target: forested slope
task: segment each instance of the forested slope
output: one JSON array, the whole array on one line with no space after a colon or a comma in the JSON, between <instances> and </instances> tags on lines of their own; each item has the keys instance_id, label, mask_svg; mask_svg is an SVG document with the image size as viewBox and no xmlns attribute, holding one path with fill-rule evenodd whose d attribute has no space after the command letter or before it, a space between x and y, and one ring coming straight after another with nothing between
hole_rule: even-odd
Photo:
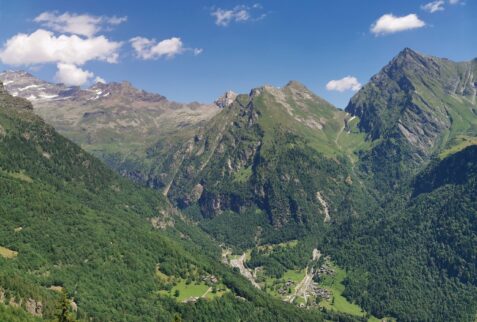
<instances>
[{"instance_id":1,"label":"forested slope","mask_svg":"<svg viewBox=\"0 0 477 322\"><path fill-rule=\"evenodd\" d=\"M0 93L0 214L2 221L0 232L0 285L2 302L9 306L0 305L0 320L33 318L33 313L49 320L56 315L61 291L65 290L68 301L72 301L70 314L82 320L149 321L170 321L175 318L204 321L237 319L261 321L282 320L320 320L319 313L302 312L290 305L284 305L255 290L238 274L218 263L219 251L209 238L196 228L182 221L160 193L137 186L115 174L100 162L60 135L31 112L31 107L27 101L9 96L2 89ZM161 292L168 285L160 278L166 272L172 281L190 276L215 276L229 291L222 296L213 297L209 300L201 299L195 304L183 304Z\"/></svg>"}]
</instances>

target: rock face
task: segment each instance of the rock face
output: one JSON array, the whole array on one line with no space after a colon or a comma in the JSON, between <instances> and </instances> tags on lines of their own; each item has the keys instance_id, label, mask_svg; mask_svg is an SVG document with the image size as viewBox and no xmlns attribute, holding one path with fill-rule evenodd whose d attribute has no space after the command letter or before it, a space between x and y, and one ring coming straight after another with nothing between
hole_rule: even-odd
<instances>
[{"instance_id":1,"label":"rock face","mask_svg":"<svg viewBox=\"0 0 477 322\"><path fill-rule=\"evenodd\" d=\"M139 101L150 102L160 102L166 98L158 94L150 93L134 88L130 83L126 81L119 83L97 83L87 89L83 89L77 86L67 86L61 83L57 84L43 81L24 71L5 71L0 74L0 81L4 83L5 88L11 95L24 98L35 103L57 101L83 101L103 99L107 97L121 100L129 102Z\"/></svg>"},{"instance_id":2,"label":"rock face","mask_svg":"<svg viewBox=\"0 0 477 322\"><path fill-rule=\"evenodd\" d=\"M25 305L26 311L35 316L42 316L43 307L42 303L33 299L29 298L26 302Z\"/></svg>"},{"instance_id":3,"label":"rock face","mask_svg":"<svg viewBox=\"0 0 477 322\"><path fill-rule=\"evenodd\" d=\"M224 108L229 106L233 103L237 96L237 95L235 92L231 91L227 91L224 95L218 98L214 103L221 108Z\"/></svg>"},{"instance_id":4,"label":"rock face","mask_svg":"<svg viewBox=\"0 0 477 322\"><path fill-rule=\"evenodd\" d=\"M459 135L472 128L477 109L476 96L477 65L475 61L458 63L444 59L424 55L407 48L400 53L365 85L351 100L345 111L360 118L359 127L376 146L366 157L377 171L385 162L393 167L387 174L401 172L396 166L400 163L405 166L414 167L428 161L432 155L439 152L453 137L446 134L450 132L455 134L464 129Z\"/></svg>"},{"instance_id":5,"label":"rock face","mask_svg":"<svg viewBox=\"0 0 477 322\"><path fill-rule=\"evenodd\" d=\"M70 98L74 94L79 91L79 87L68 87L62 84L53 84L39 79L24 71L6 71L1 73L0 74L0 80L4 85L6 89L11 95L25 98L31 101L44 100L48 101L51 100L58 100Z\"/></svg>"}]
</instances>

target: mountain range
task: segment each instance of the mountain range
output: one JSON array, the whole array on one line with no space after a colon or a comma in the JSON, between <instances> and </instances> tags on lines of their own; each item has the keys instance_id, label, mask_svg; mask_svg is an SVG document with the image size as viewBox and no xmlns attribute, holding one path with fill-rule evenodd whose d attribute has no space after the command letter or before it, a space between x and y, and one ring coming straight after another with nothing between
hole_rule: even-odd
<instances>
[{"instance_id":1,"label":"mountain range","mask_svg":"<svg viewBox=\"0 0 477 322\"><path fill-rule=\"evenodd\" d=\"M129 83L97 83L86 89L42 81L25 72L9 71L0 74L4 86L0 93L0 173L2 205L0 212L6 223L0 234L0 303L0 317L27 319L52 318L61 289L71 305L69 314L81 320L226 320L232 318L250 321L286 320L387 321L474 321L477 315L477 61L457 62L422 54L406 47L353 96L345 110L338 109L295 80L280 88L265 85L239 95L230 91L210 104L171 102L163 96L136 89ZM204 295L183 297L202 286Z\"/></svg>"},{"instance_id":2,"label":"mountain range","mask_svg":"<svg viewBox=\"0 0 477 322\"><path fill-rule=\"evenodd\" d=\"M192 136L191 132L221 110L217 104L201 104L197 103L183 104L170 101L161 95L146 92L135 88L128 82L104 84L97 83L86 89L51 83L37 79L27 72L6 71L0 74L0 80L12 95L28 99L33 103L35 113L46 120L62 134L79 144L82 148L103 159L106 163L122 173L127 173L133 178L154 185L154 178L149 173L149 164L146 159L148 148L163 137L178 136L182 139Z\"/></svg>"}]
</instances>

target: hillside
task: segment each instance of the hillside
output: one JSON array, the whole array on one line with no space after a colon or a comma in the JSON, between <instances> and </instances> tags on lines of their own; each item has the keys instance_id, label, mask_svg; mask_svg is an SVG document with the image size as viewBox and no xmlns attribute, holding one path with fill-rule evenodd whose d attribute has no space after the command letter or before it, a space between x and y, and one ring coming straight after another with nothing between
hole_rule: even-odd
<instances>
[{"instance_id":1,"label":"hillside","mask_svg":"<svg viewBox=\"0 0 477 322\"><path fill-rule=\"evenodd\" d=\"M286 306L255 290L238 274L218 263L219 250L210 239L194 227L182 221L160 193L137 186L115 174L99 161L59 134L32 113L32 107L26 100L9 96L1 86L0 92L0 214L3 223L0 232L0 319L5 320L46 319L56 316L61 291L66 292L70 315L76 315L80 320L149 321L170 321L177 317L186 320L226 320L231 317L254 321L302 319L315 320L322 318L315 312L302 312L290 305ZM187 280L202 288L207 280L224 290L213 293L195 304L183 304L167 291ZM194 288L184 286L182 292L192 292Z\"/></svg>"},{"instance_id":2,"label":"hillside","mask_svg":"<svg viewBox=\"0 0 477 322\"><path fill-rule=\"evenodd\" d=\"M351 100L346 110L360 118L358 127L372 148L361 153L357 169L359 175L380 202L380 206L359 219L349 218L340 226L332 227L332 233L326 237L327 252L349 271L345 294L373 314L380 316L392 316L404 321L416 320L451 321L474 321L476 309L475 284L476 214L476 193L475 140L477 128L475 69L475 61L459 63L418 53L406 48L366 84Z\"/></svg>"},{"instance_id":3,"label":"hillside","mask_svg":"<svg viewBox=\"0 0 477 322\"><path fill-rule=\"evenodd\" d=\"M472 146L442 160L437 160L420 173L414 181L412 187L413 196L409 198L405 195L396 195L393 202L384 207L381 211L361 222L351 221L328 236L328 252L350 271L346 286L346 295L356 300L363 307L378 316L392 316L404 321L413 320L417 317L421 320L446 321L474 321L477 305L476 259L477 239L477 228L476 224L477 202L475 197L477 177L476 165L477 147Z\"/></svg>"},{"instance_id":4,"label":"hillside","mask_svg":"<svg viewBox=\"0 0 477 322\"><path fill-rule=\"evenodd\" d=\"M291 82L281 89L266 86L252 90L249 95L243 94L238 96L234 103L225 108L198 131L193 139L183 143L178 142L160 141L151 153L157 161L158 168L172 176L166 185L165 194L176 204L197 219L206 218L203 228L226 243L231 241L226 228L227 223L234 222L233 226L243 232L242 246L264 243L277 242L302 236L313 227L322 227L327 224L340 221L340 216L356 215L362 199L352 197L365 190L352 172L356 156L351 152L364 142L364 136L347 128L348 115L317 96L297 82Z\"/></svg>"}]
</instances>

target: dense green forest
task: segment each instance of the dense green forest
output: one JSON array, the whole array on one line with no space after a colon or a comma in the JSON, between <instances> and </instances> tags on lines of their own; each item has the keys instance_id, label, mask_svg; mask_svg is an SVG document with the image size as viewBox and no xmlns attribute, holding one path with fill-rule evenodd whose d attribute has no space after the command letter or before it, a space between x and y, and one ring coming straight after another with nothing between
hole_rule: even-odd
<instances>
[{"instance_id":1,"label":"dense green forest","mask_svg":"<svg viewBox=\"0 0 477 322\"><path fill-rule=\"evenodd\" d=\"M25 310L29 300L41 303L39 312L45 319L51 319L58 315L59 290L65 291L77 310L69 312L80 320L151 321L171 321L175 319L202 321L246 320L259 321L320 320L323 315L318 312L304 312L291 305L285 305L253 288L237 273L219 263L219 250L201 230L181 220L159 192L137 186L115 174L100 162L57 133L32 113L26 101L12 98L2 91L0 98L0 214L2 221L0 232L0 285L3 303L16 303ZM172 297L165 296L160 293L163 283L157 276L157 267L165 273L180 278L189 274L192 268L200 274L214 274L231 291L223 296L209 300L201 299L195 304L180 304ZM33 320L37 319L22 310L0 304L0 320ZM157 229L151 224L151 218L164 225L165 230Z\"/></svg>"},{"instance_id":2,"label":"dense green forest","mask_svg":"<svg viewBox=\"0 0 477 322\"><path fill-rule=\"evenodd\" d=\"M477 224L476 172L467 172L471 168L475 168L477 158L477 147L469 147L463 151L428 167L414 182L415 196L410 199L403 198L398 202L369 217L365 222L355 222L351 220L328 236L327 250L341 264L350 269L349 277L346 283L346 296L357 299L359 304L368 309L377 316L393 316L403 321L412 321L416 316L421 320L458 321L471 321L475 318L476 304L476 262ZM436 170L440 173L439 185L435 179ZM446 170L439 171L444 165Z\"/></svg>"}]
</instances>

